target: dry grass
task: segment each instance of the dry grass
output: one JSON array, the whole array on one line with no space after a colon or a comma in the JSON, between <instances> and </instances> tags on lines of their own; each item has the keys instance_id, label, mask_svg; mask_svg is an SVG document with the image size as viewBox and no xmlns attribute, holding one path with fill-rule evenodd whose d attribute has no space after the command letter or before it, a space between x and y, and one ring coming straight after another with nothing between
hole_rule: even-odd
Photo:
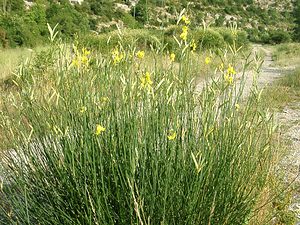
<instances>
[{"instance_id":1,"label":"dry grass","mask_svg":"<svg viewBox=\"0 0 300 225\"><path fill-rule=\"evenodd\" d=\"M10 75L22 59L23 60L24 60L29 57L34 52L30 49L15 48L17 49L0 50L0 79L3 80L10 76Z\"/></svg>"},{"instance_id":2,"label":"dry grass","mask_svg":"<svg viewBox=\"0 0 300 225\"><path fill-rule=\"evenodd\" d=\"M285 43L287 44L282 44L272 47L272 48L274 51L273 57L276 66L285 67L289 67L298 66L300 63L300 53L299 55L300 49L300 43Z\"/></svg>"},{"instance_id":3,"label":"dry grass","mask_svg":"<svg viewBox=\"0 0 300 225\"><path fill-rule=\"evenodd\" d=\"M46 48L44 47L38 47L33 50L33 49L24 48L6 49L5 50L1 49L0 50L0 82L2 79L2 81L8 78L16 68L19 64L21 62L27 59L33 54L36 52L40 52L42 50Z\"/></svg>"}]
</instances>

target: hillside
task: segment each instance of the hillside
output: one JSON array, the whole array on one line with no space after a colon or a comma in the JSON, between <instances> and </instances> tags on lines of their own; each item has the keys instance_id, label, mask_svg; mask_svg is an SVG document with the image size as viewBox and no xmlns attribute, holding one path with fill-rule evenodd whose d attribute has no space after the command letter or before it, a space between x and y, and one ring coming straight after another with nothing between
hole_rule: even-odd
<instances>
[{"instance_id":1,"label":"hillside","mask_svg":"<svg viewBox=\"0 0 300 225\"><path fill-rule=\"evenodd\" d=\"M233 22L237 23L238 27L248 33L248 37L251 41L267 43L277 43L289 41L293 35L294 23L293 11L295 3L291 0L284 1L278 0L199 0L195 1L179 0L114 0L108 1L90 0L78 1L82 4L75 4L76 1L62 0L36 0L25 3L23 0L0 0L0 42L4 47L9 46L32 46L43 42L47 39L46 23L50 23L53 27L58 22L62 36L68 38L74 36L74 34L85 34L91 32L98 34L114 30L118 27L125 27L133 29L147 28L160 29L165 28L176 23L181 11L185 9L191 21L191 27L197 27L202 26L203 22L210 27L227 27Z\"/></svg>"},{"instance_id":2,"label":"hillside","mask_svg":"<svg viewBox=\"0 0 300 225\"><path fill-rule=\"evenodd\" d=\"M240 28L247 31L253 41L266 41L274 31L278 30L291 32L294 26L292 13L293 9L293 4L292 0L283 1L279 0L275 0L271 1L267 0L249 0L245 1L225 0L211 0L183 1L173 0L159 1L151 0L153 1L140 0L136 5L132 4L132 1L128 1L127 5L131 6L131 11L136 11L136 19L140 22L152 25L157 27L164 26L171 23L174 23L182 9L186 8L194 25L197 26L202 25L203 21L211 26L215 26L219 27L228 26L231 22L236 22Z\"/></svg>"}]
</instances>

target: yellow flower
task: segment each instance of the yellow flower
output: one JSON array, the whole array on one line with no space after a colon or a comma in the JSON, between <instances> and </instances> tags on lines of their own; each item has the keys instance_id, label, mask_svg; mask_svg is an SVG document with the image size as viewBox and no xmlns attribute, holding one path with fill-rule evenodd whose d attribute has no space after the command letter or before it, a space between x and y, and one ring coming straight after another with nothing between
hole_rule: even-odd
<instances>
[{"instance_id":1,"label":"yellow flower","mask_svg":"<svg viewBox=\"0 0 300 225\"><path fill-rule=\"evenodd\" d=\"M184 15L183 15L181 19L182 19L183 22L187 25L191 24L190 23L190 22L189 18Z\"/></svg>"},{"instance_id":2,"label":"yellow flower","mask_svg":"<svg viewBox=\"0 0 300 225\"><path fill-rule=\"evenodd\" d=\"M143 51L138 51L136 54L136 55L139 59L143 59L145 55L145 52Z\"/></svg>"},{"instance_id":3,"label":"yellow flower","mask_svg":"<svg viewBox=\"0 0 300 225\"><path fill-rule=\"evenodd\" d=\"M234 84L233 83L233 77L227 74L224 76L225 81L230 85Z\"/></svg>"},{"instance_id":4,"label":"yellow flower","mask_svg":"<svg viewBox=\"0 0 300 225\"><path fill-rule=\"evenodd\" d=\"M186 32L182 32L180 36L181 39L185 41L187 40L187 37L188 33Z\"/></svg>"},{"instance_id":5,"label":"yellow flower","mask_svg":"<svg viewBox=\"0 0 300 225\"><path fill-rule=\"evenodd\" d=\"M193 39L190 44L191 51L195 52L194 51L196 50L197 46L194 39Z\"/></svg>"},{"instance_id":6,"label":"yellow flower","mask_svg":"<svg viewBox=\"0 0 300 225\"><path fill-rule=\"evenodd\" d=\"M182 28L182 32L188 32L188 27L187 26L183 26Z\"/></svg>"},{"instance_id":7,"label":"yellow flower","mask_svg":"<svg viewBox=\"0 0 300 225\"><path fill-rule=\"evenodd\" d=\"M80 107L80 111L79 109L80 113L85 113L87 111L87 107L84 106Z\"/></svg>"},{"instance_id":8,"label":"yellow flower","mask_svg":"<svg viewBox=\"0 0 300 225\"><path fill-rule=\"evenodd\" d=\"M219 70L222 72L224 69L224 64L222 62L219 66Z\"/></svg>"},{"instance_id":9,"label":"yellow flower","mask_svg":"<svg viewBox=\"0 0 300 225\"><path fill-rule=\"evenodd\" d=\"M72 61L72 66L76 66L78 69L80 67L80 63L77 57L75 57Z\"/></svg>"},{"instance_id":10,"label":"yellow flower","mask_svg":"<svg viewBox=\"0 0 300 225\"><path fill-rule=\"evenodd\" d=\"M188 27L187 26L183 26L181 35L180 36L181 39L185 41L187 40L188 31Z\"/></svg>"},{"instance_id":11,"label":"yellow flower","mask_svg":"<svg viewBox=\"0 0 300 225\"><path fill-rule=\"evenodd\" d=\"M108 97L107 97L101 97L101 102L105 103L110 100L109 99Z\"/></svg>"},{"instance_id":12,"label":"yellow flower","mask_svg":"<svg viewBox=\"0 0 300 225\"><path fill-rule=\"evenodd\" d=\"M82 66L88 66L89 60L88 56L90 55L90 50L89 52L86 48L82 48L82 51L81 52L77 50L77 47L73 46L74 52L75 52L75 56L72 61L72 66L74 66L78 68L80 68Z\"/></svg>"},{"instance_id":13,"label":"yellow flower","mask_svg":"<svg viewBox=\"0 0 300 225\"><path fill-rule=\"evenodd\" d=\"M175 61L176 55L173 53L171 53L170 55L170 59L173 63Z\"/></svg>"},{"instance_id":14,"label":"yellow flower","mask_svg":"<svg viewBox=\"0 0 300 225\"><path fill-rule=\"evenodd\" d=\"M117 48L115 48L112 53L113 63L115 65L121 62L125 56L122 52L121 54Z\"/></svg>"},{"instance_id":15,"label":"yellow flower","mask_svg":"<svg viewBox=\"0 0 300 225\"><path fill-rule=\"evenodd\" d=\"M227 70L227 74L230 75L235 75L236 73L236 72L230 63Z\"/></svg>"},{"instance_id":16,"label":"yellow flower","mask_svg":"<svg viewBox=\"0 0 300 225\"><path fill-rule=\"evenodd\" d=\"M211 58L210 57L206 57L205 60L205 64L207 64L207 65L211 63Z\"/></svg>"},{"instance_id":17,"label":"yellow flower","mask_svg":"<svg viewBox=\"0 0 300 225\"><path fill-rule=\"evenodd\" d=\"M168 136L167 135L168 140L175 140L177 136L177 133L175 131L171 130Z\"/></svg>"},{"instance_id":18,"label":"yellow flower","mask_svg":"<svg viewBox=\"0 0 300 225\"><path fill-rule=\"evenodd\" d=\"M239 104L235 104L235 108L237 112L238 110L239 112L240 106Z\"/></svg>"},{"instance_id":19,"label":"yellow flower","mask_svg":"<svg viewBox=\"0 0 300 225\"><path fill-rule=\"evenodd\" d=\"M141 78L141 86L144 88L151 89L151 84L152 86L153 82L151 79L151 76L149 72L144 73L146 74Z\"/></svg>"},{"instance_id":20,"label":"yellow flower","mask_svg":"<svg viewBox=\"0 0 300 225\"><path fill-rule=\"evenodd\" d=\"M89 61L87 56L85 55L84 54L81 58L81 61L83 65L87 66Z\"/></svg>"},{"instance_id":21,"label":"yellow flower","mask_svg":"<svg viewBox=\"0 0 300 225\"><path fill-rule=\"evenodd\" d=\"M98 125L97 123L96 128L95 134L98 136L99 135L107 129L105 128L99 124Z\"/></svg>"},{"instance_id":22,"label":"yellow flower","mask_svg":"<svg viewBox=\"0 0 300 225\"><path fill-rule=\"evenodd\" d=\"M82 54L86 56L90 55L90 51L88 51L84 46L82 49Z\"/></svg>"}]
</instances>

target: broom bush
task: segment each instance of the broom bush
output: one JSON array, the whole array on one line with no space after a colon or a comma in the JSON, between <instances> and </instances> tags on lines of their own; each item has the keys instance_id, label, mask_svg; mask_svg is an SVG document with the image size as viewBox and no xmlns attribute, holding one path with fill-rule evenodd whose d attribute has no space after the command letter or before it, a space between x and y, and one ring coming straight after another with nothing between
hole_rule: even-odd
<instances>
[{"instance_id":1,"label":"broom bush","mask_svg":"<svg viewBox=\"0 0 300 225\"><path fill-rule=\"evenodd\" d=\"M252 215L257 199L269 173L272 156L271 141L273 130L272 116L258 106L259 94L254 84L247 99L241 100L245 75L238 81L234 64L224 57L216 75L200 89L191 73L194 66L188 42L181 42L181 54L159 61L160 49L146 52L151 61L146 63L142 53L137 54L137 49L120 44L112 48L109 56L65 44L57 42L49 49L47 55L51 59L43 70L38 67L41 56L21 66L14 79L18 91L6 101L7 109L1 113L1 128L6 131L5 142L10 148L2 154L1 173L3 180L0 195L0 217L5 224L189 224L245 224ZM246 60L240 73L244 73L250 62Z\"/></svg>"}]
</instances>

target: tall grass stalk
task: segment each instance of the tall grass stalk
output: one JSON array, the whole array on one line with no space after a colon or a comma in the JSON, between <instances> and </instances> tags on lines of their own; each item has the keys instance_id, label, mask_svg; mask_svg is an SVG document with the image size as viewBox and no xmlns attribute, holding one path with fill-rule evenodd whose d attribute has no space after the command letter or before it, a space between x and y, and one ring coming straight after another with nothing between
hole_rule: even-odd
<instances>
[{"instance_id":1,"label":"tall grass stalk","mask_svg":"<svg viewBox=\"0 0 300 225\"><path fill-rule=\"evenodd\" d=\"M149 71L148 64L135 56L135 50L117 45L118 52L123 54L123 58L117 63L111 58L94 53L90 55L79 49L70 51L70 46L61 44L52 46L47 56L47 67L38 67L46 62L37 61L31 64L24 64L15 78L19 91L16 97L7 100L10 107L14 107L13 113L1 112L1 125L6 131L6 143L12 147L5 152L2 161L2 173L4 177L4 184L0 194L1 209L0 213L4 223L21 224L246 224L269 172L272 155L270 143L273 130L272 117L264 112L263 108L258 107L259 98L255 86L248 99L243 104L238 97L243 90L235 84L235 77L232 84L225 79L227 66L231 63L222 58L225 68L219 71L212 82L208 82L200 93L195 93L196 83L191 72L195 65L189 59L191 54L187 47L181 54L176 56L177 62L165 61L157 61L153 69ZM80 54L81 65L76 64L76 54ZM83 62L83 54L88 55L88 63ZM155 52L147 52L154 57ZM150 77L146 77L146 71L150 73Z\"/></svg>"}]
</instances>

